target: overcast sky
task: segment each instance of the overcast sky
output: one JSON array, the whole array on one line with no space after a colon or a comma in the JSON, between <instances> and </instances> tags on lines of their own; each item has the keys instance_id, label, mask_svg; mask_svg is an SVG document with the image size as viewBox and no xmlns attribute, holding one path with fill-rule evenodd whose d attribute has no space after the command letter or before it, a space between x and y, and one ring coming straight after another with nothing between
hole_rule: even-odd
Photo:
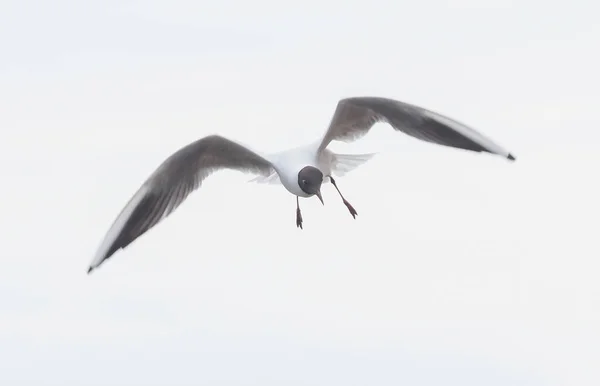
<instances>
[{"instance_id":1,"label":"overcast sky","mask_svg":"<svg viewBox=\"0 0 600 386\"><path fill-rule=\"evenodd\" d=\"M583 386L600 384L599 176L600 29L597 2L532 0L312 1L292 2L256 1L1 1L0 6L0 194L0 385L74 385L240 385ZM354 221L329 183L323 190L325 207L316 198L302 200L304 231L295 227L295 198L281 186L249 184L250 175L227 171L213 176L170 217L88 276L86 269L109 226L132 194L161 161L180 147L207 134L219 133L268 152L313 140L324 131L339 98L358 95L385 96L421 105L474 126L517 156L515 164L495 156L440 147L407 137L379 123L365 139L352 145L335 143L332 149L347 152L380 152L377 157L337 182L359 214Z\"/></svg>"}]
</instances>

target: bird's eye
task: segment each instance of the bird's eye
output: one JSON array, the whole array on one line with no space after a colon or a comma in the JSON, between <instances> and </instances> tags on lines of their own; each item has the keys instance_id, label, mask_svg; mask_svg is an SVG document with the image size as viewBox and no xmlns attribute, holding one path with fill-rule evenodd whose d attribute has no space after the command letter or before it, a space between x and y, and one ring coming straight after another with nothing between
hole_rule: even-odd
<instances>
[{"instance_id":1,"label":"bird's eye","mask_svg":"<svg viewBox=\"0 0 600 386\"><path fill-rule=\"evenodd\" d=\"M302 181L303 185L306 185L307 184L307 180L303 179Z\"/></svg>"}]
</instances>

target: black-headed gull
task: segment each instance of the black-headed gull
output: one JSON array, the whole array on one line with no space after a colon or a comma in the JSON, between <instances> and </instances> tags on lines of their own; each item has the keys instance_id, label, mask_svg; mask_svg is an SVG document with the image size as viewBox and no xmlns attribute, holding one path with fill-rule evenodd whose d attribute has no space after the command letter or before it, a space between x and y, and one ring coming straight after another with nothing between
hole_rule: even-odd
<instances>
[{"instance_id":1,"label":"black-headed gull","mask_svg":"<svg viewBox=\"0 0 600 386\"><path fill-rule=\"evenodd\" d=\"M280 183L297 198L296 225L301 228L303 222L299 205L299 198L317 196L322 203L321 186L323 182L331 181L354 218L358 213L343 196L331 174L342 175L369 160L374 154L336 154L326 148L332 140L349 142L364 136L376 122L386 122L395 129L418 139L437 144L477 152L486 152L498 155L514 161L515 157L490 139L471 128L452 119L424 108L395 100L377 97L353 97L340 100L327 130L319 140L310 144L274 154L263 154L231 140L218 135L207 136L180 149L165 160L148 178L125 206L108 231L88 269L88 274L119 250L126 247L174 211L191 192L199 188L206 177L219 169L231 169L258 175L251 181L269 183Z\"/></svg>"}]
</instances>

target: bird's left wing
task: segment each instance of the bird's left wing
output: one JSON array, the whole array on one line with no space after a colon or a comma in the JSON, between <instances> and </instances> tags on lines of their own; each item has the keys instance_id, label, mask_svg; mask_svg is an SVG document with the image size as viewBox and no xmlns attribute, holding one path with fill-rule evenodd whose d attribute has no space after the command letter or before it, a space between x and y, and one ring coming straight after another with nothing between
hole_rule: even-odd
<instances>
[{"instance_id":1,"label":"bird's left wing","mask_svg":"<svg viewBox=\"0 0 600 386\"><path fill-rule=\"evenodd\" d=\"M274 171L272 164L265 158L244 146L218 135L211 135L198 140L180 149L165 160L142 185L122 210L108 231L88 269L89 273L109 258L118 250L126 247L174 211L187 197L190 193L200 187L203 180L213 172L222 169L230 169L267 176Z\"/></svg>"},{"instance_id":2,"label":"bird's left wing","mask_svg":"<svg viewBox=\"0 0 600 386\"><path fill-rule=\"evenodd\" d=\"M435 112L410 104L392 99L377 97L351 97L339 101L329 126L320 143L319 150L323 150L334 140L349 142L360 138L366 134L375 123L382 122L390 124L394 129L421 140L441 145L473 151L494 153L512 160L516 159L511 154L499 145L479 132L464 124Z\"/></svg>"}]
</instances>

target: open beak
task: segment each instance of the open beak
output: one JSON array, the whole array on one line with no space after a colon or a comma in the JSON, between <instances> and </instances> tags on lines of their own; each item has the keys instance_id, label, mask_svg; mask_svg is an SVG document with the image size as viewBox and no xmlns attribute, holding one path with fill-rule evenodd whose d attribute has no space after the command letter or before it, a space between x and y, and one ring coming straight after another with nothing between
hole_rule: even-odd
<instances>
[{"instance_id":1,"label":"open beak","mask_svg":"<svg viewBox=\"0 0 600 386\"><path fill-rule=\"evenodd\" d=\"M319 199L324 206L324 202L322 197L321 192L319 189L316 193L316 195Z\"/></svg>"}]
</instances>

